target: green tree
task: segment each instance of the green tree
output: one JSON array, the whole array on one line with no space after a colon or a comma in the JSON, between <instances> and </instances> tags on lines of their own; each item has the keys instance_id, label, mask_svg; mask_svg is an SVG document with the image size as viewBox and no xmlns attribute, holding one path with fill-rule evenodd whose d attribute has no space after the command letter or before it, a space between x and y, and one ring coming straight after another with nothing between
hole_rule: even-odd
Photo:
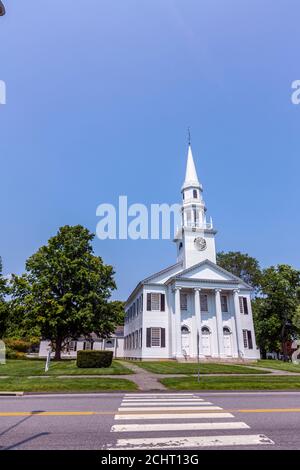
<instances>
[{"instance_id":1,"label":"green tree","mask_svg":"<svg viewBox=\"0 0 300 470\"><path fill-rule=\"evenodd\" d=\"M116 300L117 301L114 301L110 302L110 306L114 312L114 313L116 316L116 321L117 325L122 325L124 324L125 312L124 308L125 304L125 302Z\"/></svg>"},{"instance_id":2,"label":"green tree","mask_svg":"<svg viewBox=\"0 0 300 470\"><path fill-rule=\"evenodd\" d=\"M217 253L217 264L243 280L253 288L257 292L259 288L260 284L261 271L260 269L259 262L254 258L246 254L239 252L234 252L221 252Z\"/></svg>"},{"instance_id":3,"label":"green tree","mask_svg":"<svg viewBox=\"0 0 300 470\"><path fill-rule=\"evenodd\" d=\"M300 272L288 265L277 265L263 270L260 282L262 297L256 299L253 303L253 310L254 320L257 342L261 349L263 357L267 350L281 351L286 355L285 346L287 341L292 340L297 333L297 326L295 325L297 310L299 306Z\"/></svg>"},{"instance_id":4,"label":"green tree","mask_svg":"<svg viewBox=\"0 0 300 470\"><path fill-rule=\"evenodd\" d=\"M26 274L20 277L15 276L13 281L14 285L12 296L15 312L19 309L23 316L23 324L40 329L42 337L50 340L57 360L61 359L61 351L70 339L75 339L82 335L87 337L93 332L103 338L108 337L114 330L119 318L119 313L108 300L111 295L111 291L116 288L113 267L103 263L102 259L93 254L92 242L94 235L81 225L75 226L65 226L59 229L58 233L53 237L33 255L26 261Z\"/></svg>"},{"instance_id":5,"label":"green tree","mask_svg":"<svg viewBox=\"0 0 300 470\"><path fill-rule=\"evenodd\" d=\"M2 338L5 334L7 328L8 322L9 313L8 310L8 303L6 297L9 292L9 289L7 281L4 277L2 273L2 260L0 256L0 338Z\"/></svg>"}]
</instances>

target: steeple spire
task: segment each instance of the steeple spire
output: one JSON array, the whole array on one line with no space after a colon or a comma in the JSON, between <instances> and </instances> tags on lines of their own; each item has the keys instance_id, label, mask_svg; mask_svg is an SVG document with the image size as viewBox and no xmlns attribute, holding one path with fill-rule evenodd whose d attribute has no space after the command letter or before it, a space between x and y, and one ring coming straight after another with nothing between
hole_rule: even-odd
<instances>
[{"instance_id":1,"label":"steeple spire","mask_svg":"<svg viewBox=\"0 0 300 470\"><path fill-rule=\"evenodd\" d=\"M196 170L192 153L191 145L190 140L190 134L189 137L189 142L188 149L187 162L185 180L181 190L183 190L190 187L197 188L201 189L201 186L199 182Z\"/></svg>"}]
</instances>

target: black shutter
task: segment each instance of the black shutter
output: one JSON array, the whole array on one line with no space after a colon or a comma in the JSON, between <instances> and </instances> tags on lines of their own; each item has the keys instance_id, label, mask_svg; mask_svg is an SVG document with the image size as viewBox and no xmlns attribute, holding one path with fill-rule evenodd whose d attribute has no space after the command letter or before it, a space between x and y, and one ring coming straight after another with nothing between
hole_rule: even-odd
<instances>
[{"instance_id":1,"label":"black shutter","mask_svg":"<svg viewBox=\"0 0 300 470\"><path fill-rule=\"evenodd\" d=\"M253 349L253 345L251 331L248 330L247 332L248 342L248 349Z\"/></svg>"},{"instance_id":2,"label":"black shutter","mask_svg":"<svg viewBox=\"0 0 300 470\"><path fill-rule=\"evenodd\" d=\"M243 304L244 310L244 314L248 314L248 305L247 298L245 297L243 297Z\"/></svg>"},{"instance_id":3,"label":"black shutter","mask_svg":"<svg viewBox=\"0 0 300 470\"><path fill-rule=\"evenodd\" d=\"M151 293L147 293L147 311L151 311Z\"/></svg>"},{"instance_id":4,"label":"black shutter","mask_svg":"<svg viewBox=\"0 0 300 470\"><path fill-rule=\"evenodd\" d=\"M147 328L146 331L146 347L151 347L151 328Z\"/></svg>"},{"instance_id":5,"label":"black shutter","mask_svg":"<svg viewBox=\"0 0 300 470\"><path fill-rule=\"evenodd\" d=\"M161 311L165 311L165 294L161 294Z\"/></svg>"},{"instance_id":6,"label":"black shutter","mask_svg":"<svg viewBox=\"0 0 300 470\"><path fill-rule=\"evenodd\" d=\"M165 346L165 328L161 328L161 347L164 348Z\"/></svg>"}]
</instances>

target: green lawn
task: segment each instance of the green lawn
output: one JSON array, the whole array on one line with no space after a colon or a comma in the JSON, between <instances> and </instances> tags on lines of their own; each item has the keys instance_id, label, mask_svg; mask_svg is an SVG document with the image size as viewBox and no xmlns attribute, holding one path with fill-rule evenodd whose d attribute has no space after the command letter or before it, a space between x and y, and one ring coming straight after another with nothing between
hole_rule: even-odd
<instances>
[{"instance_id":1,"label":"green lawn","mask_svg":"<svg viewBox=\"0 0 300 470\"><path fill-rule=\"evenodd\" d=\"M198 370L197 363L180 363L169 361L156 361L142 362L134 361L135 364L144 369L150 372L161 374L196 374ZM254 369L244 366L231 364L209 363L200 363L200 370L201 374L258 374L269 373L258 369Z\"/></svg>"},{"instance_id":2,"label":"green lawn","mask_svg":"<svg viewBox=\"0 0 300 470\"><path fill-rule=\"evenodd\" d=\"M51 361L49 371L45 374L45 361L31 359L26 360L7 360L5 365L0 365L0 376L6 375L13 376L24 377L34 375L54 375L52 376L61 375L109 375L132 374L133 372L118 361L113 361L111 367L107 368L77 368L75 360Z\"/></svg>"},{"instance_id":3,"label":"green lawn","mask_svg":"<svg viewBox=\"0 0 300 470\"><path fill-rule=\"evenodd\" d=\"M191 377L187 376L178 378L173 377L161 379L160 382L168 388L172 390L277 390L300 389L300 377L287 376L249 377L200 377L200 383L197 382L197 377Z\"/></svg>"},{"instance_id":4,"label":"green lawn","mask_svg":"<svg viewBox=\"0 0 300 470\"><path fill-rule=\"evenodd\" d=\"M257 364L255 365L258 367L265 367L274 369L278 370L282 370L290 372L300 373L300 365L292 364L294 363L285 362L278 360L259 360Z\"/></svg>"},{"instance_id":5,"label":"green lawn","mask_svg":"<svg viewBox=\"0 0 300 470\"><path fill-rule=\"evenodd\" d=\"M13 391L36 392L90 392L113 391L117 390L120 391L133 391L137 390L136 384L126 379L114 378L66 378L62 379L52 378L33 378L31 379L22 377L18 378L12 377L8 379L0 379L0 391Z\"/></svg>"}]
</instances>

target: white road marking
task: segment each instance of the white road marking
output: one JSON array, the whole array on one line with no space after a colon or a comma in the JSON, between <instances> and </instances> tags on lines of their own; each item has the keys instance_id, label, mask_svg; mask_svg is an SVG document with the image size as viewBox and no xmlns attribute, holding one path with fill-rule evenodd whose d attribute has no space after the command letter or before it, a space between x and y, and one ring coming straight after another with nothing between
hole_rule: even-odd
<instances>
[{"instance_id":1,"label":"white road marking","mask_svg":"<svg viewBox=\"0 0 300 470\"><path fill-rule=\"evenodd\" d=\"M137 398L146 397L166 397L170 396L174 397L189 396L195 396L195 394L191 393L140 393L138 394L126 394L123 396L127 398L134 397L139 397Z\"/></svg>"},{"instance_id":2,"label":"white road marking","mask_svg":"<svg viewBox=\"0 0 300 470\"><path fill-rule=\"evenodd\" d=\"M174 449L179 448L215 447L222 446L237 446L268 445L272 445L275 443L264 435L256 434L252 435L235 435L213 436L173 437L147 438L125 439L118 439L116 446L109 449L112 450L144 449L161 449L170 448Z\"/></svg>"},{"instance_id":3,"label":"white road marking","mask_svg":"<svg viewBox=\"0 0 300 470\"><path fill-rule=\"evenodd\" d=\"M219 412L215 413L211 412L203 412L199 413L171 413L165 414L161 413L149 414L115 414L115 420L152 420L154 419L159 420L186 419L214 419L235 418L231 413L225 413Z\"/></svg>"},{"instance_id":4,"label":"white road marking","mask_svg":"<svg viewBox=\"0 0 300 470\"><path fill-rule=\"evenodd\" d=\"M195 406L161 406L163 407L156 406L151 408L147 407L125 407L127 408L122 407L118 409L119 413L121 411L161 411L165 411L169 410L173 411L178 411L203 410L219 410L223 409L217 406L203 406L197 405Z\"/></svg>"},{"instance_id":5,"label":"white road marking","mask_svg":"<svg viewBox=\"0 0 300 470\"><path fill-rule=\"evenodd\" d=\"M152 403L144 402L135 403L129 402L131 403L126 403L122 402L121 405L123 407L127 407L134 406L138 407L145 406L149 407L162 406L169 406L174 405L183 406L188 405L186 406L193 405L193 404L197 406L207 405L211 405L213 403L209 402L198 402L196 399L193 403L184 401L186 402L174 403L173 401L163 402L157 402L157 401Z\"/></svg>"},{"instance_id":6,"label":"white road marking","mask_svg":"<svg viewBox=\"0 0 300 470\"><path fill-rule=\"evenodd\" d=\"M214 430L245 429L249 429L249 427L246 423L242 422L221 422L205 423L201 422L197 423L192 423L172 423L150 424L127 424L113 425L110 432L149 432L170 431L197 430Z\"/></svg>"},{"instance_id":7,"label":"white road marking","mask_svg":"<svg viewBox=\"0 0 300 470\"><path fill-rule=\"evenodd\" d=\"M204 399L194 397L196 398L147 398L141 399L143 398L133 399L125 399L121 402L124 403L132 403L147 402L151 403L156 401L163 402L172 400L172 402L179 402L183 401L187 402L204 401Z\"/></svg>"}]
</instances>

